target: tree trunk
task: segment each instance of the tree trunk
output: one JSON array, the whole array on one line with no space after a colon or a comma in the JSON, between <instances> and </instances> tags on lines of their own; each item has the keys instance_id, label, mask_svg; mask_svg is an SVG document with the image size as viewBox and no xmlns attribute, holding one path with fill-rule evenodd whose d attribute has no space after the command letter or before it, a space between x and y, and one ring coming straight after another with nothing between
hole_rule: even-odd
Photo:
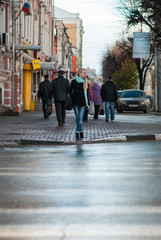
<instances>
[{"instance_id":1,"label":"tree trunk","mask_svg":"<svg viewBox=\"0 0 161 240\"><path fill-rule=\"evenodd\" d=\"M139 76L140 90L144 90L143 77L143 69L139 68L138 70Z\"/></svg>"}]
</instances>

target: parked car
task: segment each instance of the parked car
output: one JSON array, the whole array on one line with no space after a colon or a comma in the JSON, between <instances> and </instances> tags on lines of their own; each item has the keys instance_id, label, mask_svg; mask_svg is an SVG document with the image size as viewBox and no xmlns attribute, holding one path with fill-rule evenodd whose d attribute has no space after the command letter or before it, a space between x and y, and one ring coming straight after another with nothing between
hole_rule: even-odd
<instances>
[{"instance_id":1,"label":"parked car","mask_svg":"<svg viewBox=\"0 0 161 240\"><path fill-rule=\"evenodd\" d=\"M118 100L119 99L123 91L124 90L118 90L117 92L118 96ZM115 106L113 107L117 108L117 102L115 102Z\"/></svg>"},{"instance_id":2,"label":"parked car","mask_svg":"<svg viewBox=\"0 0 161 240\"><path fill-rule=\"evenodd\" d=\"M124 90L118 90L117 92L118 96L118 100L119 99L123 91Z\"/></svg>"},{"instance_id":3,"label":"parked car","mask_svg":"<svg viewBox=\"0 0 161 240\"><path fill-rule=\"evenodd\" d=\"M142 112L147 113L149 111L150 107L150 101L145 92L141 90L137 90L133 89L131 90L123 90L123 91L117 103L117 111L118 113L122 113L124 111L144 111Z\"/></svg>"}]
</instances>

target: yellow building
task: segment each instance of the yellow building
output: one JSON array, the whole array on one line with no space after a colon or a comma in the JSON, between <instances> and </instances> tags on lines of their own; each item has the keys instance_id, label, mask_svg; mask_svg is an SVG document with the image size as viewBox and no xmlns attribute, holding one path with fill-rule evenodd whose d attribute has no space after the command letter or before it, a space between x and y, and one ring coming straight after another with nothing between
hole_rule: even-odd
<instances>
[{"instance_id":1,"label":"yellow building","mask_svg":"<svg viewBox=\"0 0 161 240\"><path fill-rule=\"evenodd\" d=\"M55 19L58 20L62 20L66 28L67 28L66 31L69 37L69 40L72 45L71 47L72 49L73 54L77 57L77 69L80 67L82 67L82 51L83 33L84 33L83 28L83 24L82 20L79 16L79 13L71 13L65 10L55 7Z\"/></svg>"}]
</instances>

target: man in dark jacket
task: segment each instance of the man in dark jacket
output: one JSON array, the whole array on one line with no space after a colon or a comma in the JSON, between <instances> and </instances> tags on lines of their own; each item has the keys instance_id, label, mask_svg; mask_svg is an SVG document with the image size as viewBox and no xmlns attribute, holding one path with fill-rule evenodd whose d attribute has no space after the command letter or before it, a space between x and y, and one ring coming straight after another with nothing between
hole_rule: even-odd
<instances>
[{"instance_id":1,"label":"man in dark jacket","mask_svg":"<svg viewBox=\"0 0 161 240\"><path fill-rule=\"evenodd\" d=\"M47 111L48 106L51 101L50 99L50 95L51 83L48 79L48 75L46 75L44 76L45 80L39 84L38 97L38 98L42 98L42 104L44 116L44 118L48 119L49 117L49 115Z\"/></svg>"},{"instance_id":2,"label":"man in dark jacket","mask_svg":"<svg viewBox=\"0 0 161 240\"><path fill-rule=\"evenodd\" d=\"M115 116L114 115L114 107L115 103L118 99L117 91L117 87L116 85L113 81L112 76L108 76L108 80L102 85L101 92L101 96L104 103L105 101L105 108L106 120L104 121L108 122L109 120L109 114L111 117L111 121L113 121Z\"/></svg>"},{"instance_id":3,"label":"man in dark jacket","mask_svg":"<svg viewBox=\"0 0 161 240\"><path fill-rule=\"evenodd\" d=\"M58 73L58 78L54 79L52 83L51 90L51 97L53 94L55 105L56 113L58 124L58 126L62 126L65 122L65 105L67 101L69 89L69 83L68 79L64 78L64 72L63 70L59 70Z\"/></svg>"}]
</instances>

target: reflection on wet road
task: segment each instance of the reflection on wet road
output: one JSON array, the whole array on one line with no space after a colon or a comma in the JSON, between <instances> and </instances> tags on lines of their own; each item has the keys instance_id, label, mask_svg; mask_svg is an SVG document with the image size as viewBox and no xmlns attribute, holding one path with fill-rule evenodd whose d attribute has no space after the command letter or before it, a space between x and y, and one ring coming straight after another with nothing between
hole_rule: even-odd
<instances>
[{"instance_id":1,"label":"reflection on wet road","mask_svg":"<svg viewBox=\"0 0 161 240\"><path fill-rule=\"evenodd\" d=\"M161 142L153 141L155 142L136 142L95 144L83 145L40 147L29 147L17 148L1 147L0 158L0 239L27 239L80 240L141 240L161 240L161 234Z\"/></svg>"}]
</instances>

